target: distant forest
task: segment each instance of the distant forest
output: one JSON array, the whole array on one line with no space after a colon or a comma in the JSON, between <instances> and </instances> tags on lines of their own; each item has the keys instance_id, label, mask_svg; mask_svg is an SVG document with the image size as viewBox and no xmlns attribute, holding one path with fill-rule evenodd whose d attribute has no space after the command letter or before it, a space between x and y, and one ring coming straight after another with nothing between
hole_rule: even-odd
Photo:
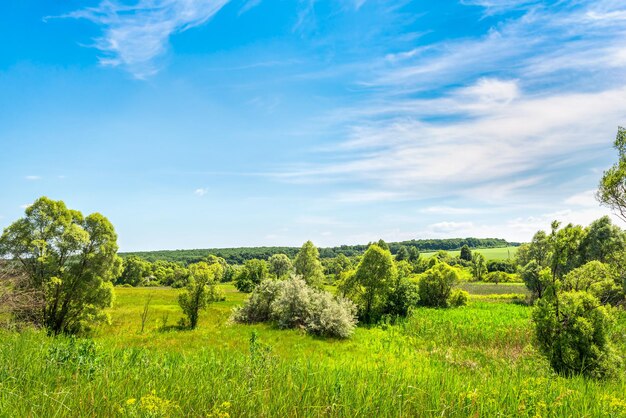
<instances>
[{"instance_id":1,"label":"distant forest","mask_svg":"<svg viewBox=\"0 0 626 418\"><path fill-rule=\"evenodd\" d=\"M230 264L241 264L250 259L261 259L266 260L274 254L283 253L293 259L300 249L299 247L243 247L237 248L192 249L186 250L169 250L119 253L123 258L133 255L138 256L148 261L153 262L159 260L178 262L186 265L200 261L210 254L223 258ZM458 250L465 245L473 249L484 248L496 248L519 245L519 243L509 242L503 239L491 238L455 238L453 239L427 239L388 243L392 254L396 254L401 247L415 247L421 252L426 252L442 250L451 251ZM332 258L344 253L347 257L362 255L369 245L344 245L336 247L319 248L320 258Z\"/></svg>"}]
</instances>

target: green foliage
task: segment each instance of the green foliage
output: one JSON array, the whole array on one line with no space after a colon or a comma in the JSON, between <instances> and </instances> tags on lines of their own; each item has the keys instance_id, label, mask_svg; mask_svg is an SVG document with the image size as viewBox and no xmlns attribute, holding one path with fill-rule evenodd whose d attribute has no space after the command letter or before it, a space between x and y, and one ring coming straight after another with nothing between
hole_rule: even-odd
<instances>
[{"instance_id":1,"label":"green foliage","mask_svg":"<svg viewBox=\"0 0 626 418\"><path fill-rule=\"evenodd\" d=\"M244 265L235 277L235 285L238 290L242 292L249 293L260 283L268 277L268 269L266 261L253 259L246 261Z\"/></svg>"},{"instance_id":2,"label":"green foliage","mask_svg":"<svg viewBox=\"0 0 626 418\"><path fill-rule=\"evenodd\" d=\"M223 267L218 263L209 265L205 262L201 262L189 266L190 276L189 281L184 291L179 294L179 304L187 318L186 325L193 330L197 326L200 310L205 309L209 303L216 301L224 300L224 296L215 286L219 279L223 273Z\"/></svg>"},{"instance_id":3,"label":"green foliage","mask_svg":"<svg viewBox=\"0 0 626 418\"><path fill-rule=\"evenodd\" d=\"M391 292L393 283L397 276L397 269L392 256L390 252L382 248L376 244L372 244L365 253L355 273L348 282L344 283L344 293L356 303L359 308L359 317L363 323L372 323L377 321L383 314L388 295Z\"/></svg>"},{"instance_id":4,"label":"green foliage","mask_svg":"<svg viewBox=\"0 0 626 418\"><path fill-rule=\"evenodd\" d=\"M409 255L408 260L413 263L415 263L419 261L420 257L420 253L419 249L415 246L411 246L408 251Z\"/></svg>"},{"instance_id":5,"label":"green foliage","mask_svg":"<svg viewBox=\"0 0 626 418\"><path fill-rule=\"evenodd\" d=\"M139 252L131 252L119 254L125 258L134 254L149 262L161 260L181 263L185 265L205 260L208 253L223 258L230 264L242 264L251 259L257 259L268 260L272 255L282 253L293 259L301 248L293 247L245 247L243 248L224 248L181 250L170 250ZM464 238L466 239L429 239L387 243L392 253L397 253L402 246L408 248L410 255L410 261L417 261L420 251L424 252L441 250L452 251L459 250L463 245L467 245L471 248L496 249L518 244L499 239ZM336 247L319 248L320 258L333 258L341 254L350 257L355 257L363 254L367 249L369 245L344 245Z\"/></svg>"},{"instance_id":6,"label":"green foliage","mask_svg":"<svg viewBox=\"0 0 626 418\"><path fill-rule=\"evenodd\" d=\"M473 279L477 281L482 281L487 272L487 267L485 257L481 253L475 252L472 256L471 270Z\"/></svg>"},{"instance_id":7,"label":"green foliage","mask_svg":"<svg viewBox=\"0 0 626 418\"><path fill-rule=\"evenodd\" d=\"M469 293L461 289L453 289L448 300L449 306L454 307L459 307L467 305L469 298Z\"/></svg>"},{"instance_id":8,"label":"green foliage","mask_svg":"<svg viewBox=\"0 0 626 418\"><path fill-rule=\"evenodd\" d=\"M395 260L398 261L408 261L410 256L409 252L405 246L401 246L395 256Z\"/></svg>"},{"instance_id":9,"label":"green foliage","mask_svg":"<svg viewBox=\"0 0 626 418\"><path fill-rule=\"evenodd\" d=\"M465 245L461 248L460 255L460 259L462 260L469 261L467 262L472 261L472 253L470 248L466 245Z\"/></svg>"},{"instance_id":10,"label":"green foliage","mask_svg":"<svg viewBox=\"0 0 626 418\"><path fill-rule=\"evenodd\" d=\"M620 281L620 277L611 270L608 265L597 261L592 261L573 270L566 275L563 282L563 289L570 291L585 291L590 293L597 298L603 304L617 304L624 301L624 290Z\"/></svg>"},{"instance_id":11,"label":"green foliage","mask_svg":"<svg viewBox=\"0 0 626 418\"><path fill-rule=\"evenodd\" d=\"M275 321L279 328L285 329L292 328L301 328L312 334L328 337L347 338L353 334L356 323L356 308L353 303L346 299L333 297L330 293L308 286L305 281L296 276L284 281L278 281L266 280L257 287L244 305L234 310L233 319L238 322L245 323L254 323L268 321Z\"/></svg>"},{"instance_id":12,"label":"green foliage","mask_svg":"<svg viewBox=\"0 0 626 418\"><path fill-rule=\"evenodd\" d=\"M132 286L136 286L145 285L152 272L151 264L137 256L132 256L123 260L123 269L121 274L115 281L115 283L121 285L126 284Z\"/></svg>"},{"instance_id":13,"label":"green foliage","mask_svg":"<svg viewBox=\"0 0 626 418\"><path fill-rule=\"evenodd\" d=\"M489 273L496 272L502 272L506 273L511 274L515 273L517 268L513 260L489 260L487 263L487 270Z\"/></svg>"},{"instance_id":14,"label":"green foliage","mask_svg":"<svg viewBox=\"0 0 626 418\"><path fill-rule=\"evenodd\" d=\"M605 263L611 262L622 253L626 250L625 235L623 231L618 227L612 224L611 220L607 215L592 222L585 230L585 235L580 244L580 249L582 262L587 262L595 260Z\"/></svg>"},{"instance_id":15,"label":"green foliage","mask_svg":"<svg viewBox=\"0 0 626 418\"><path fill-rule=\"evenodd\" d=\"M324 278L323 268L321 262L320 263L319 251L311 241L307 241L302 246L295 259L294 265L296 274L301 276L308 285L321 288Z\"/></svg>"},{"instance_id":16,"label":"green foliage","mask_svg":"<svg viewBox=\"0 0 626 418\"><path fill-rule=\"evenodd\" d=\"M626 128L618 127L617 137L614 143L614 147L618 152L619 159L617 163L612 166L609 170L605 171L599 185L599 189L597 193L597 197L600 202L614 211L616 214L626 221Z\"/></svg>"},{"instance_id":17,"label":"green foliage","mask_svg":"<svg viewBox=\"0 0 626 418\"><path fill-rule=\"evenodd\" d=\"M519 277L515 274L512 274L501 271L494 271L489 273L484 276L484 281L492 283L507 283L516 282L520 281Z\"/></svg>"},{"instance_id":18,"label":"green foliage","mask_svg":"<svg viewBox=\"0 0 626 418\"><path fill-rule=\"evenodd\" d=\"M379 240L376 244L381 248L384 250L390 251L390 247L389 246L383 239L379 239Z\"/></svg>"},{"instance_id":19,"label":"green foliage","mask_svg":"<svg viewBox=\"0 0 626 418\"><path fill-rule=\"evenodd\" d=\"M341 254L333 259L331 259L327 268L328 273L334 276L334 280L336 281L340 280L341 275L352 268L352 263L350 259L344 255Z\"/></svg>"},{"instance_id":20,"label":"green foliage","mask_svg":"<svg viewBox=\"0 0 626 418\"><path fill-rule=\"evenodd\" d=\"M445 263L437 263L423 274L419 282L419 290L420 304L424 306L433 307L448 307L450 303L450 297L452 292L452 288L459 280L459 276L456 270Z\"/></svg>"},{"instance_id":21,"label":"green foliage","mask_svg":"<svg viewBox=\"0 0 626 418\"><path fill-rule=\"evenodd\" d=\"M537 342L542 353L546 356L554 370L568 376L582 374L598 378L602 378L616 374L621 364L609 337L610 328L614 320L611 309L601 305L600 301L594 296L586 292L572 291L550 296L545 296L539 300L533 314L533 320L535 324Z\"/></svg>"},{"instance_id":22,"label":"green foliage","mask_svg":"<svg viewBox=\"0 0 626 418\"><path fill-rule=\"evenodd\" d=\"M45 305L39 317L44 326L53 334L78 332L97 322L107 321L108 317L103 309L111 306L113 299L113 287L110 280L119 275L121 261L117 255L117 236L111 223L103 216L97 213L84 217L80 212L68 209L63 201L54 201L42 196L26 209L26 216L6 228L0 238L0 257L9 257L18 261L21 269L29 278L25 287L43 292Z\"/></svg>"},{"instance_id":23,"label":"green foliage","mask_svg":"<svg viewBox=\"0 0 626 418\"><path fill-rule=\"evenodd\" d=\"M535 260L532 260L522 268L520 275L527 288L531 293L533 299L537 299L542 297L548 287L552 282L551 274L549 268L542 268L540 264Z\"/></svg>"},{"instance_id":24,"label":"green foliage","mask_svg":"<svg viewBox=\"0 0 626 418\"><path fill-rule=\"evenodd\" d=\"M278 279L283 278L289 274L293 270L293 266L291 261L287 255L283 254L275 254L270 257L268 261L269 269L270 274L272 274Z\"/></svg>"}]
</instances>

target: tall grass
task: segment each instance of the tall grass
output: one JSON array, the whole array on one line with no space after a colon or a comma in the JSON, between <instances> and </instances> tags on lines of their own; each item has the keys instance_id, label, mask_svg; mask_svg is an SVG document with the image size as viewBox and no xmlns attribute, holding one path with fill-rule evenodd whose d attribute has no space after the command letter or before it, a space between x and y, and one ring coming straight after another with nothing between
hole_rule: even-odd
<instances>
[{"instance_id":1,"label":"tall grass","mask_svg":"<svg viewBox=\"0 0 626 418\"><path fill-rule=\"evenodd\" d=\"M202 318L197 331L161 331L156 325L139 334L144 298L148 291L124 288L112 313L114 325L100 330L93 340L53 339L38 331L18 333L0 332L0 416L104 416L226 416L338 416L439 416L454 417L477 416L626 416L626 377L602 382L578 377L566 379L553 374L547 364L533 349L528 307L502 303L472 302L468 307L448 310L419 309L406 321L400 324L358 329L353 339L344 341L315 338L298 331L281 331L268 326L249 326L229 323L226 319L233 301L216 303ZM157 288L149 314L156 318L169 309L174 317L175 291ZM623 316L615 333L622 335L620 346L623 351L626 328Z\"/></svg>"}]
</instances>

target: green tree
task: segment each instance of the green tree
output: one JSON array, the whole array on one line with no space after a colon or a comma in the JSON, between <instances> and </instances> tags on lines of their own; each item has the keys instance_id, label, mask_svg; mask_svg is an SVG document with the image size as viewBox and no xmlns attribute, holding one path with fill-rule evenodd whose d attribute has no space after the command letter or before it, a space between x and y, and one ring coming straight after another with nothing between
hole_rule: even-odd
<instances>
[{"instance_id":1,"label":"green tree","mask_svg":"<svg viewBox=\"0 0 626 418\"><path fill-rule=\"evenodd\" d=\"M546 289L551 283L550 270L546 268L542 268L540 264L535 260L532 260L521 269L520 275L527 288L531 293L533 300L540 298L544 295Z\"/></svg>"},{"instance_id":2,"label":"green tree","mask_svg":"<svg viewBox=\"0 0 626 418\"><path fill-rule=\"evenodd\" d=\"M297 255L294 263L296 274L301 276L308 285L320 288L322 287L324 277L323 268L319 256L319 251L311 241L307 241L303 245Z\"/></svg>"},{"instance_id":3,"label":"green tree","mask_svg":"<svg viewBox=\"0 0 626 418\"><path fill-rule=\"evenodd\" d=\"M195 329L198 322L200 310L204 309L212 302L225 299L215 286L219 279L223 273L223 268L219 263L209 264L205 262L200 262L189 266L190 277L187 285L184 291L178 295L178 302L187 318L187 324L191 329Z\"/></svg>"},{"instance_id":4,"label":"green tree","mask_svg":"<svg viewBox=\"0 0 626 418\"><path fill-rule=\"evenodd\" d=\"M78 211L68 209L64 202L41 197L26 209L24 218L18 220L5 229L0 239L0 257L8 257L18 261L21 269L28 278L28 287L43 292L44 304L41 314L41 321L51 334L68 333L75 333L96 322L109 320L103 309L111 306L113 299L113 288L111 280L120 274L121 260L117 255L117 236L111 223L102 215L95 213L85 217Z\"/></svg>"},{"instance_id":5,"label":"green tree","mask_svg":"<svg viewBox=\"0 0 626 418\"><path fill-rule=\"evenodd\" d=\"M415 263L419 261L420 257L420 253L417 247L413 246L410 246L408 250L409 254L408 260L413 263Z\"/></svg>"},{"instance_id":6,"label":"green tree","mask_svg":"<svg viewBox=\"0 0 626 418\"><path fill-rule=\"evenodd\" d=\"M613 224L607 215L594 221L585 229L586 233L584 237L581 241L580 249L583 262L588 262L594 260L607 263L615 259L615 257L626 250L626 242L624 233L620 228Z\"/></svg>"},{"instance_id":7,"label":"green tree","mask_svg":"<svg viewBox=\"0 0 626 418\"><path fill-rule=\"evenodd\" d=\"M275 254L270 257L268 261L269 267L269 272L274 275L277 279L282 278L286 276L293 270L293 266L291 261L287 255L283 254Z\"/></svg>"},{"instance_id":8,"label":"green tree","mask_svg":"<svg viewBox=\"0 0 626 418\"><path fill-rule=\"evenodd\" d=\"M132 255L122 261L123 270L121 274L115 281L116 284L125 284L133 286L139 286L145 284L146 280L152 273L152 264L137 256Z\"/></svg>"},{"instance_id":9,"label":"green tree","mask_svg":"<svg viewBox=\"0 0 626 418\"><path fill-rule=\"evenodd\" d=\"M342 253L341 253L331 261L329 270L330 274L334 275L335 281L339 280L342 273L351 269L352 267L352 263L349 258Z\"/></svg>"},{"instance_id":10,"label":"green tree","mask_svg":"<svg viewBox=\"0 0 626 418\"><path fill-rule=\"evenodd\" d=\"M554 279L562 279L564 275L573 269L583 264L583 260L580 249L582 241L585 237L585 232L581 226L569 224L564 227L559 229L560 223L555 220L552 224L552 231L549 237L550 246L551 250L550 265Z\"/></svg>"},{"instance_id":11,"label":"green tree","mask_svg":"<svg viewBox=\"0 0 626 418\"><path fill-rule=\"evenodd\" d=\"M424 273L419 283L419 290L420 304L431 307L448 307L453 286L459 281L459 276L456 270L443 262L439 262Z\"/></svg>"},{"instance_id":12,"label":"green tree","mask_svg":"<svg viewBox=\"0 0 626 418\"><path fill-rule=\"evenodd\" d=\"M547 267L549 265L549 261L551 253L551 246L549 238L545 231L538 231L533 237L528 250L529 259L535 259L539 265L543 267Z\"/></svg>"},{"instance_id":13,"label":"green tree","mask_svg":"<svg viewBox=\"0 0 626 418\"><path fill-rule=\"evenodd\" d=\"M389 245L382 239L379 239L379 240L376 244L380 247L385 250L390 251Z\"/></svg>"},{"instance_id":14,"label":"green tree","mask_svg":"<svg viewBox=\"0 0 626 418\"><path fill-rule=\"evenodd\" d=\"M594 260L569 272L564 278L563 283L563 289L569 291L584 291L588 292L597 298L603 304L617 304L624 301L624 291L621 284L621 278L607 265L599 261Z\"/></svg>"},{"instance_id":15,"label":"green tree","mask_svg":"<svg viewBox=\"0 0 626 418\"><path fill-rule=\"evenodd\" d=\"M535 326L536 338L540 350L546 357L555 371L568 376L583 374L598 378L614 375L621 366L621 359L617 356L609 336L610 326L615 321L610 309L601 305L597 298L586 292L573 292L564 292L548 293L538 301L532 315Z\"/></svg>"},{"instance_id":16,"label":"green tree","mask_svg":"<svg viewBox=\"0 0 626 418\"><path fill-rule=\"evenodd\" d=\"M395 257L396 261L404 261L409 260L409 252L405 246L400 246L400 247Z\"/></svg>"},{"instance_id":17,"label":"green tree","mask_svg":"<svg viewBox=\"0 0 626 418\"><path fill-rule=\"evenodd\" d=\"M479 281L483 280L484 277L487 272L487 267L485 257L481 253L475 252L472 256L471 270L474 280Z\"/></svg>"},{"instance_id":18,"label":"green tree","mask_svg":"<svg viewBox=\"0 0 626 418\"><path fill-rule=\"evenodd\" d=\"M355 273L351 278L346 288L350 289L346 292L356 303L359 308L359 315L364 323L372 323L379 319L385 305L395 279L397 275L397 270L390 251L382 248L376 244L372 244L366 251Z\"/></svg>"},{"instance_id":19,"label":"green tree","mask_svg":"<svg viewBox=\"0 0 626 418\"><path fill-rule=\"evenodd\" d=\"M614 143L614 147L618 152L619 161L612 166L609 170L605 171L600 183L596 198L604 205L611 209L621 218L626 221L626 129L619 127L616 138Z\"/></svg>"},{"instance_id":20,"label":"green tree","mask_svg":"<svg viewBox=\"0 0 626 418\"><path fill-rule=\"evenodd\" d=\"M245 262L244 267L240 270L235 279L235 286L239 291L249 293L260 283L268 277L268 270L267 263L263 260L253 259Z\"/></svg>"},{"instance_id":21,"label":"green tree","mask_svg":"<svg viewBox=\"0 0 626 418\"><path fill-rule=\"evenodd\" d=\"M461 249L460 254L460 259L463 260L468 261L472 261L472 252L468 245L464 245Z\"/></svg>"}]
</instances>

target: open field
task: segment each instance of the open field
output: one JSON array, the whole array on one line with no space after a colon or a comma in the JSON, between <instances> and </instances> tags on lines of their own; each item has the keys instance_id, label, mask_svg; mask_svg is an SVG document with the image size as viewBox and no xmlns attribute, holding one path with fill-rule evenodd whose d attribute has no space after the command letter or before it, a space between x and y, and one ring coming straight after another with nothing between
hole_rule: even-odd
<instances>
[{"instance_id":1,"label":"open field","mask_svg":"<svg viewBox=\"0 0 626 418\"><path fill-rule=\"evenodd\" d=\"M524 293L520 285L498 285L466 284L473 295L468 307L444 310L420 308L402 324L358 329L351 340L330 340L312 337L298 330L279 330L267 325L243 325L229 323L230 310L246 297L225 284L228 300L214 304L202 315L197 331L182 331L173 326L182 315L176 303L177 291L167 288L116 288L117 301L111 312L112 325L99 328L95 333L93 348L87 340L50 339L40 332L3 333L0 354L0 416L221 416L297 416L626 416L626 377L601 382L578 377L568 379L556 376L531 345L530 307L501 300L481 300L496 290ZM614 331L624 355L626 346L626 319L623 314ZM149 294L153 297L145 333L140 333L140 313Z\"/></svg>"},{"instance_id":2,"label":"open field","mask_svg":"<svg viewBox=\"0 0 626 418\"><path fill-rule=\"evenodd\" d=\"M518 247L514 246L508 246L510 247L492 248L476 249L472 249L472 252L478 252L484 255L487 260L500 260L513 259L517 251ZM421 254L426 257L430 257L437 252L422 252ZM460 255L460 251L447 251L451 255L456 256Z\"/></svg>"}]
</instances>

